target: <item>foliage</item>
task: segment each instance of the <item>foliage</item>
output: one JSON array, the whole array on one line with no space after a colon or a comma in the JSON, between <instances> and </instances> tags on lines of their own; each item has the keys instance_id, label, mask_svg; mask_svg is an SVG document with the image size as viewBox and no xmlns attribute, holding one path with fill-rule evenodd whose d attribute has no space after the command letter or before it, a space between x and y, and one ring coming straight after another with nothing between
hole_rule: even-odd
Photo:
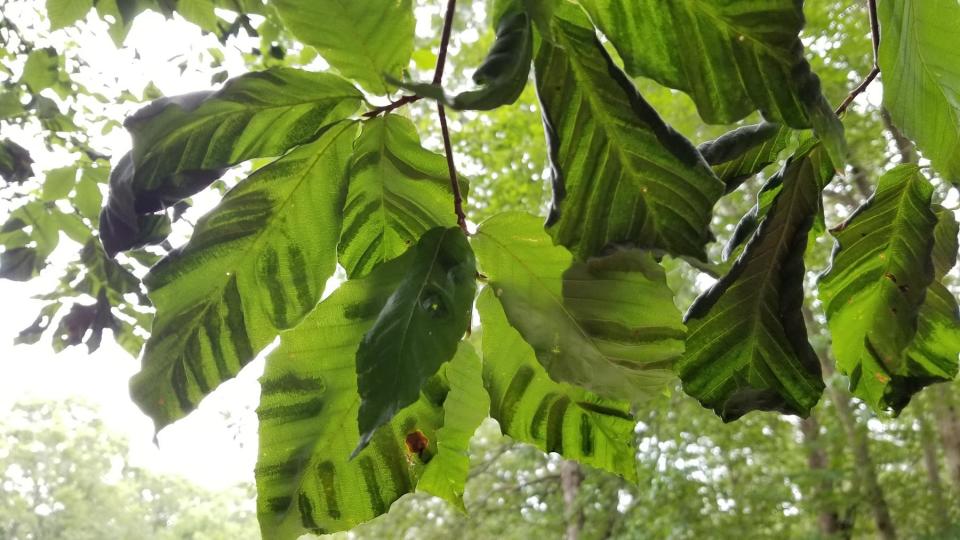
<instances>
[{"instance_id":1,"label":"foliage","mask_svg":"<svg viewBox=\"0 0 960 540\"><path fill-rule=\"evenodd\" d=\"M487 414L512 438L636 481L648 477L635 469L633 425L677 384L727 422L761 409L808 417L820 399L835 363L854 393L877 412L898 414L922 387L956 376L960 319L950 281L958 235L946 193L957 180L956 56L949 46L960 10L943 2L869 2L850 36L874 32L891 137L907 162L911 139L932 167L903 164L881 176L869 201L870 178L887 165L878 125L848 107L864 84L834 112L828 103L847 96L849 71L864 74L870 57L844 48L815 59L822 43L803 39L844 18L794 0L714 3L658 0L517 0L448 4L438 42L418 38L412 0L221 2L50 3L50 25L69 28L94 8L120 44L141 11L178 14L224 41L245 31L264 44L252 71L222 82L220 89L155 99L125 120L134 148L113 163L91 145L93 126L119 120L82 101L112 102L70 79L70 55L26 40L20 29L3 19L3 73L18 74L0 89L0 123L41 128L47 144L66 148L76 161L32 181L34 160L21 143L2 138L0 165L12 210L1 230L0 276L24 282L41 274L64 234L84 247L21 340L35 343L61 310L54 344L97 346L105 329L135 354L150 327L131 394L159 429L181 418L274 342L261 383L258 515L263 536L282 539L348 529L382 514L405 493L424 490L463 508L469 436ZM489 11L491 27L473 48L451 36L472 10ZM826 222L843 220L831 230L836 248L818 287L825 318L804 294L824 260ZM444 77L447 53L457 51L454 69L475 65L476 89L454 92L461 74ZM202 196L219 200L194 226L183 222L185 209ZM782 418L751 415L744 423L788 429ZM552 194L545 225L536 216L546 207L540 182L549 176ZM534 143L532 112L541 115L545 136ZM499 140L502 126L515 126L516 139ZM821 24L805 30L805 8Z\"/></svg>"}]
</instances>

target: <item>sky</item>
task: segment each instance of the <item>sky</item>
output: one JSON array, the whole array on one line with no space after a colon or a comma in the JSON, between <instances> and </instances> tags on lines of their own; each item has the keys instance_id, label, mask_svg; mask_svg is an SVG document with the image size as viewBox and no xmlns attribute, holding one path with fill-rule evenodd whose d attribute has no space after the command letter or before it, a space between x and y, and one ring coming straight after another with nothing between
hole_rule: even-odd
<instances>
[{"instance_id":1,"label":"sky","mask_svg":"<svg viewBox=\"0 0 960 540\"><path fill-rule=\"evenodd\" d=\"M0 280L0 399L0 414L4 414L17 401L78 399L98 406L108 427L130 440L132 463L160 472L183 475L213 490L238 482L252 482L256 453L256 417L254 412L260 392L257 380L264 366L261 358L252 363L234 380L226 383L207 398L193 414L160 432L155 445L152 422L130 401L128 379L138 371L140 363L105 337L103 346L91 356L83 345L54 354L47 334L34 346L13 346L17 333L32 322L42 304L30 297L50 290L57 268L52 269L30 284ZM181 57L195 58L199 51L221 45L211 36L202 37L198 28L177 18L171 21L149 11L136 19L124 50L117 50L107 35L106 25L91 14L82 27L55 31L46 44L62 49L66 40L75 40L90 66L73 78L91 88L131 89L137 95L151 81L166 96L210 88L211 69L179 71ZM28 148L35 159L35 173L72 163L70 156L51 154L39 142ZM130 148L130 139L120 128L95 143L117 158ZM33 20L33 7L43 2L11 2L4 6L4 15L15 21ZM233 77L246 71L235 39L226 49L226 68ZM63 237L59 249L61 258L80 247ZM0 218L7 210L0 208Z\"/></svg>"}]
</instances>

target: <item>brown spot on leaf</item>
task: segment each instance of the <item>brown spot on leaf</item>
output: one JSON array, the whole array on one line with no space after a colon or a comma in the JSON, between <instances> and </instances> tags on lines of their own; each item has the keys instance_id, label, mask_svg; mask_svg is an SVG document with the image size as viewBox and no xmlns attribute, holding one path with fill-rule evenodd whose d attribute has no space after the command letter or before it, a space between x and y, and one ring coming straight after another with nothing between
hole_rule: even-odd
<instances>
[{"instance_id":1,"label":"brown spot on leaf","mask_svg":"<svg viewBox=\"0 0 960 540\"><path fill-rule=\"evenodd\" d=\"M407 434L405 438L405 443L408 451L412 454L416 454L419 456L428 448L429 440L420 430L416 430Z\"/></svg>"}]
</instances>

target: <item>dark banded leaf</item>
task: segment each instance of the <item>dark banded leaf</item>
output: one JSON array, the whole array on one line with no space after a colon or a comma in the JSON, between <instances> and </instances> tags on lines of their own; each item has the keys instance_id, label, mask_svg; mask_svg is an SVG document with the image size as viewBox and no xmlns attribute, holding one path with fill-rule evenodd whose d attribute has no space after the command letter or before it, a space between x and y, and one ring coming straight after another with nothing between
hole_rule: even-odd
<instances>
[{"instance_id":1,"label":"dark banded leaf","mask_svg":"<svg viewBox=\"0 0 960 540\"><path fill-rule=\"evenodd\" d=\"M279 156L292 147L314 140L327 125L346 118L357 110L362 96L349 82L331 74L310 72L289 68L275 68L266 71L249 73L228 81L221 90L160 99L142 109L125 121L125 127L132 133L134 171L129 179L135 196L135 210L140 213L159 210L197 192L219 175L213 173L240 162L254 158Z\"/></svg>"},{"instance_id":2,"label":"dark banded leaf","mask_svg":"<svg viewBox=\"0 0 960 540\"><path fill-rule=\"evenodd\" d=\"M443 156L425 150L421 145L416 129L409 119L390 114L365 122L360 136L355 142L350 175L350 185L344 212L344 224L339 247L340 263L351 278L366 275L377 263L397 257L417 241L424 232L435 227L456 225L446 161Z\"/></svg>"},{"instance_id":3,"label":"dark banded leaf","mask_svg":"<svg viewBox=\"0 0 960 540\"><path fill-rule=\"evenodd\" d=\"M158 313L142 359L143 367L130 383L133 397L159 429L189 413L206 394L234 375L277 335L277 331L296 325L316 304L336 266L335 250L346 189L346 171L357 124L345 122L330 127L318 140L298 148L262 168L230 190L218 206L198 222L190 242L158 263L144 279Z\"/></svg>"},{"instance_id":4,"label":"dark banded leaf","mask_svg":"<svg viewBox=\"0 0 960 540\"><path fill-rule=\"evenodd\" d=\"M816 354L809 344L801 308L803 303L804 256L809 234L821 205L821 190L832 177L832 164L820 145L806 147L792 157L778 174L776 183L780 185L767 213L729 272L693 303L685 317L688 330L685 353L676 366L686 392L714 411L725 421L732 421L753 410L773 410L805 416L818 401L824 387Z\"/></svg>"},{"instance_id":5,"label":"dark banded leaf","mask_svg":"<svg viewBox=\"0 0 960 540\"><path fill-rule=\"evenodd\" d=\"M720 180L724 182L727 194L738 188L744 181L760 172L765 168L779 159L779 155L790 143L793 131L777 124L765 122L758 124L739 127L714 140L699 145L698 149Z\"/></svg>"},{"instance_id":6,"label":"dark banded leaf","mask_svg":"<svg viewBox=\"0 0 960 540\"><path fill-rule=\"evenodd\" d=\"M259 457L256 469L259 520L263 537L278 540L294 539L307 532L319 534L345 530L386 512L397 498L416 489L419 479L432 465L439 452L466 453L461 432L472 427L452 423L453 430L440 431L446 420L460 421L464 405L461 390L474 382L458 379L474 370L475 355L463 349L439 376L431 380L419 400L400 411L391 421L376 432L370 444L351 460L349 455L357 447L360 436L356 421L360 405L355 368L355 349L412 265L413 251L379 266L366 277L346 281L296 327L281 334L281 345L268 356L261 384ZM459 463L455 470L434 472L454 482L462 469ZM450 455L436 461L439 468L450 466ZM438 489L442 497L450 492ZM450 440L439 441L450 433Z\"/></svg>"},{"instance_id":7,"label":"dark banded leaf","mask_svg":"<svg viewBox=\"0 0 960 540\"><path fill-rule=\"evenodd\" d=\"M634 421L628 403L604 399L577 386L553 381L537 360L534 352L508 320L492 288L487 286L481 293L477 304L483 327L483 380L490 397L490 416L499 422L502 432L517 441L532 444L546 452L556 452L566 458L620 475L629 481L636 481L636 465L633 442Z\"/></svg>"},{"instance_id":8,"label":"dark banded leaf","mask_svg":"<svg viewBox=\"0 0 960 540\"><path fill-rule=\"evenodd\" d=\"M907 372L919 379L921 385L953 379L957 375L960 350L960 311L956 297L943 283L944 278L956 263L958 248L957 238L958 224L951 210L935 205L935 212L938 220L934 232L933 262L934 270L934 280L928 288L918 315L918 326L916 336L907 350Z\"/></svg>"},{"instance_id":9,"label":"dark banded leaf","mask_svg":"<svg viewBox=\"0 0 960 540\"><path fill-rule=\"evenodd\" d=\"M915 165L901 165L881 176L876 192L843 223L831 231L836 241L830 268L819 280L819 293L824 306L832 338L832 348L839 370L850 377L851 391L875 409L899 412L907 403L912 393L924 385L921 380L927 373L913 373L905 351L916 335L919 312L927 290L934 278L931 256L937 219L930 206L933 187Z\"/></svg>"},{"instance_id":10,"label":"dark banded leaf","mask_svg":"<svg viewBox=\"0 0 960 540\"><path fill-rule=\"evenodd\" d=\"M456 352L458 343L469 327L476 288L476 261L463 232L458 227L430 229L413 248L412 262L406 274L379 314L373 326L361 340L356 356L359 393L361 398L358 420L361 437L355 455L367 445L378 428L389 422L400 410L417 400L423 384L439 370Z\"/></svg>"},{"instance_id":11,"label":"dark banded leaf","mask_svg":"<svg viewBox=\"0 0 960 540\"><path fill-rule=\"evenodd\" d=\"M804 25L803 0L755 0L748 2L709 2L701 0L582 0L581 4L619 52L630 75L648 77L668 87L684 91L692 98L701 117L709 123L726 124L740 120L758 109L767 120L799 129L812 127L824 144L834 163L843 164L846 152L842 125L823 95L819 80L804 57L804 48L799 35Z\"/></svg>"},{"instance_id":12,"label":"dark banded leaf","mask_svg":"<svg viewBox=\"0 0 960 540\"><path fill-rule=\"evenodd\" d=\"M957 53L957 25L960 20L960 4L954 0L929 0L908 2L891 0L881 0L878 4L878 16L883 36L880 45L878 61L883 81L883 103L897 126L914 141L940 175L955 185L960 186L960 110L960 64Z\"/></svg>"},{"instance_id":13,"label":"dark banded leaf","mask_svg":"<svg viewBox=\"0 0 960 540\"><path fill-rule=\"evenodd\" d=\"M515 11L507 14L497 23L495 42L483 62L473 74L473 81L482 88L463 92L453 95L446 93L441 86L428 83L407 83L400 85L420 96L442 101L445 105L458 110L491 110L501 106L514 103L522 93L526 85L533 54L533 32L529 15L523 11Z\"/></svg>"},{"instance_id":14,"label":"dark banded leaf","mask_svg":"<svg viewBox=\"0 0 960 540\"><path fill-rule=\"evenodd\" d=\"M366 89L376 94L388 94L390 89L385 80L385 75L398 79L402 69L406 68L412 55L415 21L411 0L346 0L328 1L306 0L274 0L273 4L288 30L302 42L316 48L326 61L344 76L357 81Z\"/></svg>"},{"instance_id":15,"label":"dark banded leaf","mask_svg":"<svg viewBox=\"0 0 960 540\"><path fill-rule=\"evenodd\" d=\"M705 259L704 246L710 237L709 226L713 206L725 189L692 144L665 124L609 56L587 21L572 22L556 17L553 35L556 45L544 41L536 59L537 88L550 147L554 195L548 226L555 240L568 248L580 259L600 254L609 244L629 244L644 248L659 248L674 254Z\"/></svg>"},{"instance_id":16,"label":"dark banded leaf","mask_svg":"<svg viewBox=\"0 0 960 540\"><path fill-rule=\"evenodd\" d=\"M449 389L445 394L440 393L444 389L442 384L430 385L423 393L429 396L443 396L443 425L435 433L437 439L436 452L425 469L417 485L417 491L423 491L444 499L462 511L466 511L463 501L464 486L468 477L470 461L468 452L471 439L479 426L488 415L489 407L489 397L484 389L481 362L476 352L468 342L460 341L455 358L442 367L436 380L446 382Z\"/></svg>"},{"instance_id":17,"label":"dark banded leaf","mask_svg":"<svg viewBox=\"0 0 960 540\"><path fill-rule=\"evenodd\" d=\"M538 359L553 379L585 387L605 397L637 402L654 395L674 380L671 370L673 362L683 351L684 328L663 271L648 253L625 251L571 266L572 256L565 248L554 245L537 218L528 214L506 213L491 217L481 225L472 242L483 273L503 305L510 322L533 348Z\"/></svg>"}]
</instances>

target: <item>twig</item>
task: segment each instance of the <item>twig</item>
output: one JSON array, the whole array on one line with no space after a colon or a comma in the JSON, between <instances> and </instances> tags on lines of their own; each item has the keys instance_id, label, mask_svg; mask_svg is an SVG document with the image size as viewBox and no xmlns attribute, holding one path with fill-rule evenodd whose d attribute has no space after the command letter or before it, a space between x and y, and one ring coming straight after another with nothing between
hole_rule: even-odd
<instances>
[{"instance_id":1,"label":"twig","mask_svg":"<svg viewBox=\"0 0 960 540\"><path fill-rule=\"evenodd\" d=\"M457 223L460 228L465 234L469 236L469 231L466 222L466 218L462 206L463 202L454 162L451 143L443 104L437 102L437 106L444 146L454 200L454 210L457 217Z\"/></svg>"},{"instance_id":2,"label":"twig","mask_svg":"<svg viewBox=\"0 0 960 540\"><path fill-rule=\"evenodd\" d=\"M868 10L870 19L871 35L873 54L873 64L871 70L859 85L852 91L848 95L835 110L835 114L838 116L842 115L857 96L864 92L869 85L880 73L878 58L880 39L879 25L877 11L876 0L868 0Z\"/></svg>"},{"instance_id":3,"label":"twig","mask_svg":"<svg viewBox=\"0 0 960 540\"><path fill-rule=\"evenodd\" d=\"M451 33L456 4L456 0L448 0L441 36L441 39L437 62L433 79L433 84L437 85L441 83L446 60L448 47Z\"/></svg>"},{"instance_id":4,"label":"twig","mask_svg":"<svg viewBox=\"0 0 960 540\"><path fill-rule=\"evenodd\" d=\"M423 98L416 95L410 95L399 98L398 100L386 105L375 108L363 114L364 117L373 118L381 114L387 113L395 109L410 103L415 102Z\"/></svg>"}]
</instances>

